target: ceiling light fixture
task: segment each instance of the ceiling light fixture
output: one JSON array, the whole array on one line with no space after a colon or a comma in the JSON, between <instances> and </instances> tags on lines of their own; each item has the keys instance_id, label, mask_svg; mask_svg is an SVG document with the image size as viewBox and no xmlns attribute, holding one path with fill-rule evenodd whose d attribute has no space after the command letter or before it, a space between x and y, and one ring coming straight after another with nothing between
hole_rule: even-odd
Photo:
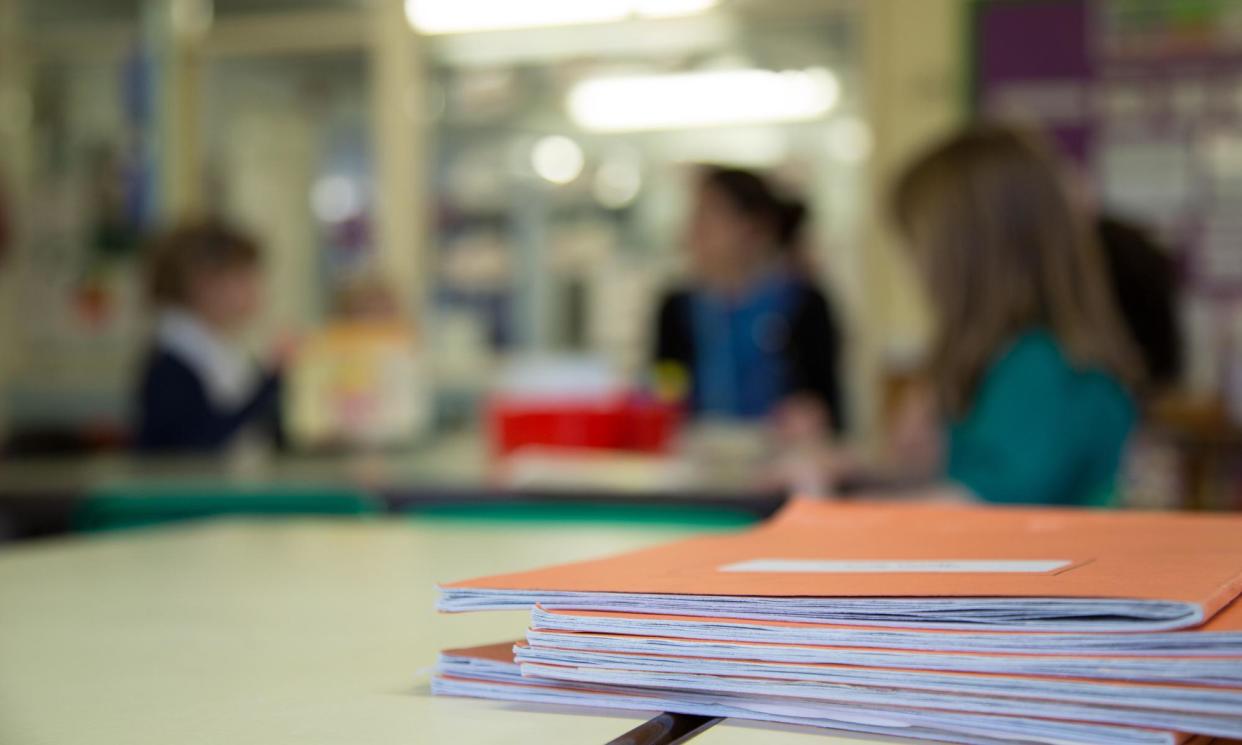
<instances>
[{"instance_id":1,"label":"ceiling light fixture","mask_svg":"<svg viewBox=\"0 0 1242 745\"><path fill-rule=\"evenodd\" d=\"M707 11L716 5L719 0L405 0L405 13L411 27L423 34L454 34L501 30L538 28L616 22L634 18L665 18L694 15Z\"/></svg>"},{"instance_id":2,"label":"ceiling light fixture","mask_svg":"<svg viewBox=\"0 0 1242 745\"><path fill-rule=\"evenodd\" d=\"M840 95L840 84L831 72L821 67L805 70L780 72L756 69L718 70L670 74L587 79L575 85L568 94L567 107L574 122L586 130L604 132L658 130L814 120L824 116L836 105Z\"/></svg>"}]
</instances>

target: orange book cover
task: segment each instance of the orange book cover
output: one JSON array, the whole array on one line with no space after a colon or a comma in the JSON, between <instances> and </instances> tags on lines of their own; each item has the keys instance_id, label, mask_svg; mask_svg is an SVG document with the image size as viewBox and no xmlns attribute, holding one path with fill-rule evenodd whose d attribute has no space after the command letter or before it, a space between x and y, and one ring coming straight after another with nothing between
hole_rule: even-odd
<instances>
[{"instance_id":1,"label":"orange book cover","mask_svg":"<svg viewBox=\"0 0 1242 745\"><path fill-rule=\"evenodd\" d=\"M1195 625L1213 616L1242 592L1242 516L1175 513L914 505L851 505L797 500L768 522L745 533L701 537L612 557L447 584L443 590L509 591L538 600L541 593L593 593L689 596L696 598L876 598L1103 599L1175 603L1196 611L1165 627ZM557 600L548 606L591 608Z\"/></svg>"}]
</instances>

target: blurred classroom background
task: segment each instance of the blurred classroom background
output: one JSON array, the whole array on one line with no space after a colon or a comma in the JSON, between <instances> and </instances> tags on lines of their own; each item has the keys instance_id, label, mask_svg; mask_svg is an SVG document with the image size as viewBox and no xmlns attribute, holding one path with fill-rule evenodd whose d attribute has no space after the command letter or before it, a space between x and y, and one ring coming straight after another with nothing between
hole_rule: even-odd
<instances>
[{"instance_id":1,"label":"blurred classroom background","mask_svg":"<svg viewBox=\"0 0 1242 745\"><path fill-rule=\"evenodd\" d=\"M686 271L686 236L702 164L759 171L807 206L803 263L830 300L841 343L839 441L862 454L882 449L896 402L918 366L930 332L929 315L882 205L895 173L932 140L982 115L1015 119L1047 131L1079 167L1095 204L1157 237L1177 291L1178 370L1145 410L1124 469L1122 500L1130 506L1232 509L1242 505L1242 162L1242 1L869 0L0 0L0 533L12 539L96 526L232 511L475 510L551 504L562 510L710 505L720 514L767 515L797 480L774 478L782 447L763 422L688 421L677 404L686 382L650 364L661 296ZM155 322L143 285L151 238L170 225L209 214L237 227L261 246L265 300L247 340L258 351L293 340L280 397L285 443L206 456L135 454L134 399Z\"/></svg>"}]
</instances>

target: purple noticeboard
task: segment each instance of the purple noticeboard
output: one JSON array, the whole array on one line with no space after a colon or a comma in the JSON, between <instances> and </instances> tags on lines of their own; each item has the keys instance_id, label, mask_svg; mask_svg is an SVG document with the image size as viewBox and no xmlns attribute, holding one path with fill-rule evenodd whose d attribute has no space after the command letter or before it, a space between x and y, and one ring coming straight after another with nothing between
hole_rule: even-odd
<instances>
[{"instance_id":1,"label":"purple noticeboard","mask_svg":"<svg viewBox=\"0 0 1242 745\"><path fill-rule=\"evenodd\" d=\"M1017 2L981 6L977 13L977 93L979 105L990 114L1005 118L1032 119L1045 125L1070 155L1084 162L1089 158L1092 132L1089 108L1089 86L1095 79L1095 66L1090 41L1091 15L1085 2L1058 1L1054 2Z\"/></svg>"}]
</instances>

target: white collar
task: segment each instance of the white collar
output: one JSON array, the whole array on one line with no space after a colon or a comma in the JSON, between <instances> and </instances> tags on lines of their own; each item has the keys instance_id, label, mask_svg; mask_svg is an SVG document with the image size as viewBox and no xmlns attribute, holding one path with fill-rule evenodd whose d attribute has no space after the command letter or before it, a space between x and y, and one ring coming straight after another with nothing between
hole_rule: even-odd
<instances>
[{"instance_id":1,"label":"white collar","mask_svg":"<svg viewBox=\"0 0 1242 745\"><path fill-rule=\"evenodd\" d=\"M217 407L232 408L242 405L252 393L257 381L256 370L247 355L236 346L223 339L197 317L182 310L168 310L161 313L157 323L156 336L157 344L164 350L188 365L201 379L209 397Z\"/></svg>"}]
</instances>

